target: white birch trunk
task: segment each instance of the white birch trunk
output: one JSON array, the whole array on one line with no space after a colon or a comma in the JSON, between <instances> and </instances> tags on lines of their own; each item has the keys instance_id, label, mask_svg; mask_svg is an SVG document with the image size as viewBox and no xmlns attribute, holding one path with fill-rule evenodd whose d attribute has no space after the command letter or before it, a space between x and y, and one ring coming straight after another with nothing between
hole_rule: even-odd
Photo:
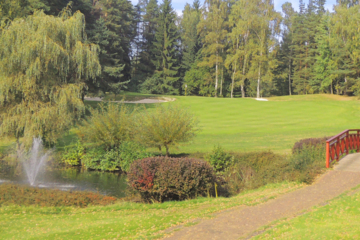
<instances>
[{"instance_id":1,"label":"white birch trunk","mask_svg":"<svg viewBox=\"0 0 360 240\"><path fill-rule=\"evenodd\" d=\"M236 62L235 60L234 66L233 77L232 78L231 93L231 98L233 98L233 94L234 84L234 80L236 72Z\"/></svg>"},{"instance_id":2,"label":"white birch trunk","mask_svg":"<svg viewBox=\"0 0 360 240\"><path fill-rule=\"evenodd\" d=\"M215 97L217 97L218 80L218 50L216 53L216 74L215 78L216 76L215 87Z\"/></svg>"},{"instance_id":3,"label":"white birch trunk","mask_svg":"<svg viewBox=\"0 0 360 240\"><path fill-rule=\"evenodd\" d=\"M289 95L291 96L292 95L291 90L291 62L289 58Z\"/></svg>"}]
</instances>

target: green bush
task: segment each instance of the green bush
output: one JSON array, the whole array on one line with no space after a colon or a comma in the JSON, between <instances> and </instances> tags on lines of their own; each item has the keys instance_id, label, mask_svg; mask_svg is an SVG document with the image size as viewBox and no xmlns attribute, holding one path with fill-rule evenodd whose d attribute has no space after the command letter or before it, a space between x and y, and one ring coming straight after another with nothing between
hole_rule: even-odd
<instances>
[{"instance_id":1,"label":"green bush","mask_svg":"<svg viewBox=\"0 0 360 240\"><path fill-rule=\"evenodd\" d=\"M295 152L291 155L286 155L276 154L272 152L257 152L237 154L234 155L234 163L225 171L224 176L228 191L232 194L236 194L245 189L250 189L259 187L271 183L280 182L285 180L290 181L296 181L310 184L325 168L325 148L321 145L304 145L301 149Z\"/></svg>"},{"instance_id":2,"label":"green bush","mask_svg":"<svg viewBox=\"0 0 360 240\"><path fill-rule=\"evenodd\" d=\"M102 103L98 105L98 108L91 108L89 109L91 116L84 120L78 128L76 132L82 142L87 142L99 146L101 146L105 149L112 149L119 146L123 141L128 141L132 138L134 126L133 127L134 117L134 111L129 108L123 104L118 104L110 103L106 104Z\"/></svg>"},{"instance_id":3,"label":"green bush","mask_svg":"<svg viewBox=\"0 0 360 240\"><path fill-rule=\"evenodd\" d=\"M268 151L262 152L252 152L248 153L234 154L234 164L228 168L224 175L225 176L225 180L228 184L228 188L231 194L236 194L245 189L251 189L255 188L271 183L283 181L289 179L291 174L289 172L289 162L285 155L276 154L272 152Z\"/></svg>"},{"instance_id":4,"label":"green bush","mask_svg":"<svg viewBox=\"0 0 360 240\"><path fill-rule=\"evenodd\" d=\"M303 182L307 183L311 183L316 176L322 172L325 167L325 146L322 144L313 146L309 145L303 146L303 148L293 153L290 157L290 166L294 171L298 173L297 176L297 180Z\"/></svg>"},{"instance_id":5,"label":"green bush","mask_svg":"<svg viewBox=\"0 0 360 240\"><path fill-rule=\"evenodd\" d=\"M152 157L133 162L128 173L128 180L130 187L134 190L139 192L143 200L147 202L155 201L157 202L161 202L169 200L181 200L194 198L198 196L207 196L215 181L214 171L208 162L198 159L182 158Z\"/></svg>"},{"instance_id":6,"label":"green bush","mask_svg":"<svg viewBox=\"0 0 360 240\"><path fill-rule=\"evenodd\" d=\"M206 159L217 172L221 172L225 170L232 164L233 160L233 158L230 154L226 153L220 145L216 145L218 146L214 146L213 152L206 157Z\"/></svg>"},{"instance_id":7,"label":"green bush","mask_svg":"<svg viewBox=\"0 0 360 240\"><path fill-rule=\"evenodd\" d=\"M81 165L81 160L84 154L84 150L85 150L84 146L78 141L74 147L65 147L64 153L62 155L62 161L67 164L73 166L77 166Z\"/></svg>"},{"instance_id":8,"label":"green bush","mask_svg":"<svg viewBox=\"0 0 360 240\"><path fill-rule=\"evenodd\" d=\"M127 172L129 168L131 163L135 160L150 157L154 155L146 151L146 148L136 143L132 142L123 142L120 146L109 150L105 150L101 147L94 148L90 148L83 157L82 161L84 166L89 169L107 171L112 171L121 170Z\"/></svg>"},{"instance_id":9,"label":"green bush","mask_svg":"<svg viewBox=\"0 0 360 240\"><path fill-rule=\"evenodd\" d=\"M122 171L127 172L129 171L130 167L130 166L135 160L142 159L154 156L154 154L147 152L145 147L144 146L134 142L123 142L118 148L117 150L119 154L119 158L120 160L119 167L120 165Z\"/></svg>"}]
</instances>

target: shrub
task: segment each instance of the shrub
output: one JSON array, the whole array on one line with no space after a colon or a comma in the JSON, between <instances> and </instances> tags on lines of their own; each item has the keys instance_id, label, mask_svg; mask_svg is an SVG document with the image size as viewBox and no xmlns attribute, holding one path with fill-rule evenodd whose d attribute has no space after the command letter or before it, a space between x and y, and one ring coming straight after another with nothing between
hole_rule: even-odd
<instances>
[{"instance_id":1,"label":"shrub","mask_svg":"<svg viewBox=\"0 0 360 240\"><path fill-rule=\"evenodd\" d=\"M248 153L234 154L234 163L225 173L225 179L228 185L228 188L231 194L236 194L245 189L251 189L255 188L271 183L283 181L289 179L289 164L288 160L285 155L276 154L272 152L268 151L262 152L252 152Z\"/></svg>"},{"instance_id":2,"label":"shrub","mask_svg":"<svg viewBox=\"0 0 360 240\"><path fill-rule=\"evenodd\" d=\"M330 138L331 137L325 137L321 138L312 138L302 139L294 144L293 149L292 147L292 152L294 153L300 151L307 146L312 146L314 147L320 145L325 146L326 142L326 140Z\"/></svg>"},{"instance_id":3,"label":"shrub","mask_svg":"<svg viewBox=\"0 0 360 240\"><path fill-rule=\"evenodd\" d=\"M134 142L124 142L119 146L117 150L119 154L119 161L120 159L119 167L120 165L122 171L127 172L129 171L130 167L130 166L135 160L142 159L154 156L154 154L147 152L145 147L144 146Z\"/></svg>"},{"instance_id":4,"label":"shrub","mask_svg":"<svg viewBox=\"0 0 360 240\"><path fill-rule=\"evenodd\" d=\"M321 145L313 146L304 144L302 149L297 151L291 155L286 155L276 154L272 152L257 152L237 154L234 155L234 163L225 171L224 175L228 191L232 194L236 194L245 189L250 189L259 187L271 183L279 182L284 180L291 181L298 181L310 184L315 178L319 174L325 169L325 148Z\"/></svg>"},{"instance_id":5,"label":"shrub","mask_svg":"<svg viewBox=\"0 0 360 240\"><path fill-rule=\"evenodd\" d=\"M230 154L226 153L220 145L216 146L214 146L213 152L206 157L206 158L211 165L215 170L216 171L221 172L228 168L231 164L233 160L233 158Z\"/></svg>"},{"instance_id":6,"label":"shrub","mask_svg":"<svg viewBox=\"0 0 360 240\"><path fill-rule=\"evenodd\" d=\"M106 151L101 147L93 148L89 149L83 157L83 164L86 168L90 169L106 171L112 171L121 170L125 172L129 171L130 164L135 160L153 156L153 154L146 152L146 150L143 146L133 142L123 142L120 146Z\"/></svg>"},{"instance_id":7,"label":"shrub","mask_svg":"<svg viewBox=\"0 0 360 240\"><path fill-rule=\"evenodd\" d=\"M91 108L89 109L91 116L82 122L78 128L76 132L82 142L87 142L102 146L106 149L111 149L119 146L122 142L127 141L131 139L133 126L133 116L134 111L131 110L123 104L117 104L109 103L106 105L102 103L98 105L98 108Z\"/></svg>"},{"instance_id":8,"label":"shrub","mask_svg":"<svg viewBox=\"0 0 360 240\"><path fill-rule=\"evenodd\" d=\"M81 164L81 160L84 154L84 150L85 150L84 146L78 141L74 147L65 147L64 153L62 155L62 161L67 164L73 166L77 166Z\"/></svg>"},{"instance_id":9,"label":"shrub","mask_svg":"<svg viewBox=\"0 0 360 240\"><path fill-rule=\"evenodd\" d=\"M148 201L146 202L153 201L162 202L168 200L181 200L194 198L198 196L204 196L208 194L210 189L213 185L215 180L214 172L211 166L205 161L197 159L183 158L153 157L136 161L131 164L128 174L128 180L131 188L139 192L143 200Z\"/></svg>"},{"instance_id":10,"label":"shrub","mask_svg":"<svg viewBox=\"0 0 360 240\"><path fill-rule=\"evenodd\" d=\"M169 156L169 147L178 145L178 144L190 141L195 135L197 131L197 122L194 116L187 110L176 105L168 105L167 107L160 105L153 111L144 111L139 115L137 131L138 130L136 135L138 140L142 144L160 148L165 146L166 152L166 156Z\"/></svg>"},{"instance_id":11,"label":"shrub","mask_svg":"<svg viewBox=\"0 0 360 240\"><path fill-rule=\"evenodd\" d=\"M19 185L9 184L0 184L0 206L5 205L13 204L22 206L26 206L33 205L45 207L54 206L56 207L61 206L68 206L85 207L89 205L108 205L113 203L117 200L115 197L107 196L91 192L71 192L52 189L43 189L32 187L28 187Z\"/></svg>"},{"instance_id":12,"label":"shrub","mask_svg":"<svg viewBox=\"0 0 360 240\"><path fill-rule=\"evenodd\" d=\"M311 183L318 174L320 174L325 167L325 146L321 144L322 145L305 145L302 149L297 151L290 156L290 166L293 171L297 173L297 180L303 182L307 183Z\"/></svg>"}]
</instances>

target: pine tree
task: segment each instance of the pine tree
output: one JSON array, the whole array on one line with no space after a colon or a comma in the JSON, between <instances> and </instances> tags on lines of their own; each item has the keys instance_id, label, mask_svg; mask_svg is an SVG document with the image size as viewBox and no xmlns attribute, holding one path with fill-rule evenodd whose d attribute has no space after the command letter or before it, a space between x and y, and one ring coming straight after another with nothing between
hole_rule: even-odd
<instances>
[{"instance_id":1,"label":"pine tree","mask_svg":"<svg viewBox=\"0 0 360 240\"><path fill-rule=\"evenodd\" d=\"M190 69L194 63L196 59L198 52L201 47L200 37L197 31L197 27L200 21L201 12L200 11L200 5L199 0L195 0L192 7L188 4L186 4L181 21L181 39L182 55L183 53L182 60L182 67L185 71Z\"/></svg>"},{"instance_id":2,"label":"pine tree","mask_svg":"<svg viewBox=\"0 0 360 240\"><path fill-rule=\"evenodd\" d=\"M294 30L293 23L295 15L295 11L292 7L291 3L286 3L282 5L282 9L285 15L284 22L284 27L285 27L282 38L281 52L283 53L283 62L287 67L287 72L289 95L292 95L292 81L291 81L293 70L293 60L294 56L293 54L293 50L291 47L293 40L293 34Z\"/></svg>"},{"instance_id":3,"label":"pine tree","mask_svg":"<svg viewBox=\"0 0 360 240\"><path fill-rule=\"evenodd\" d=\"M95 22L93 30L92 29L89 34L90 40L91 41L99 45L101 50L100 58L100 62L103 68L100 82L103 85L97 85L104 91L108 91L112 89L113 84L120 85L117 83L125 83L131 79L131 58L132 48L131 44L135 36L136 30L135 13L132 4L126 0L98 0L96 7L99 12L100 18ZM118 87L113 90L117 91Z\"/></svg>"},{"instance_id":4,"label":"pine tree","mask_svg":"<svg viewBox=\"0 0 360 240\"><path fill-rule=\"evenodd\" d=\"M334 67L333 54L330 47L330 13L323 15L323 16L319 25L317 28L318 33L315 39L316 40L317 52L316 61L314 66L315 74L314 79L310 81L310 85L311 85L315 92L322 92L324 91L333 94L333 82L335 77L333 73Z\"/></svg>"},{"instance_id":5,"label":"pine tree","mask_svg":"<svg viewBox=\"0 0 360 240\"><path fill-rule=\"evenodd\" d=\"M155 72L153 77L146 80L143 84L143 91L155 93L178 94L179 92L178 79L179 81L178 72L179 67L178 58L179 53L178 44L179 36L177 26L175 25L176 15L171 5L171 0L165 0L160 6L159 16L156 21L157 22L153 52L155 55L153 61L152 61L155 66Z\"/></svg>"},{"instance_id":6,"label":"pine tree","mask_svg":"<svg viewBox=\"0 0 360 240\"><path fill-rule=\"evenodd\" d=\"M154 45L156 28L157 23L156 20L159 14L159 8L156 0L151 0L149 1L141 1L141 10L142 14L141 19L141 23L138 34L140 39L138 47L139 49L138 59L138 63L134 66L136 69L136 75L135 73L132 79L132 82L136 82L138 88L145 80L153 75L155 70L155 66L152 61L155 57L154 49Z\"/></svg>"}]
</instances>

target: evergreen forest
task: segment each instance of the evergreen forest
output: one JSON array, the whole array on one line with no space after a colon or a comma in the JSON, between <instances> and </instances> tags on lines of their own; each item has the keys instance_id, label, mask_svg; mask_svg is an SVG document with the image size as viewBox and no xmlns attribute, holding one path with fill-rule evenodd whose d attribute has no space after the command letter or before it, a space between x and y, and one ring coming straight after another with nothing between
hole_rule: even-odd
<instances>
[{"instance_id":1,"label":"evergreen forest","mask_svg":"<svg viewBox=\"0 0 360 240\"><path fill-rule=\"evenodd\" d=\"M155 0L141 0L135 6L128 0L46 0L0 0L0 36L14 24L35 14L45 21L49 15L68 19L79 11L84 15L84 30L81 37L83 45L92 49L92 54L97 53L101 70L97 67L92 71L85 67L84 71L94 72L95 80L90 80L83 76L82 95L101 96L109 92L117 94L124 90L135 92L156 94L225 97L264 97L278 95L309 94L324 93L344 95L360 95L360 8L359 1L351 0L338 0L332 12L326 11L324 6L327 0L309 0L308 5L299 0L299 11L295 11L291 3L287 2L282 5L282 13L275 10L273 0L206 0L202 2L196 0L191 4L186 4L181 16L177 15L170 0L159 2ZM8 45L12 43L11 36L2 38ZM4 51L0 57L4 59L9 57ZM42 30L33 34L42 34ZM56 26L48 24L49 28ZM71 78L71 72L67 78Z\"/></svg>"}]
</instances>

